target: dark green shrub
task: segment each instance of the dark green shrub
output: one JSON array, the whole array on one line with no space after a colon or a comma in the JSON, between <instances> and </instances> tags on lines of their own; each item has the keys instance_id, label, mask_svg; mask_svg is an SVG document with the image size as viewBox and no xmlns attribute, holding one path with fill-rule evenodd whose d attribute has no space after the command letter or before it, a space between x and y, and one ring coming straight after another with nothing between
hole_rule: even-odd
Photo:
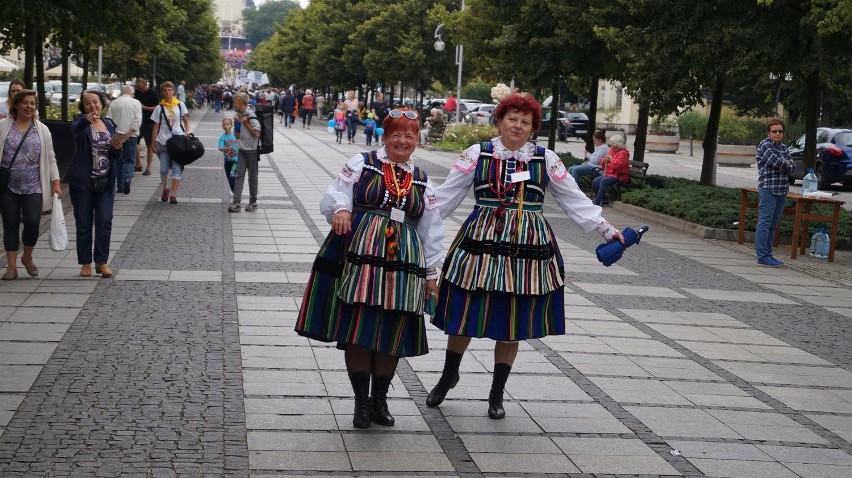
<instances>
[{"instance_id":1,"label":"dark green shrub","mask_svg":"<svg viewBox=\"0 0 852 478\"><path fill-rule=\"evenodd\" d=\"M705 136L708 118L704 115L694 111L688 111L678 116L677 121L679 133L682 139L689 139L691 136L699 140Z\"/></svg>"}]
</instances>

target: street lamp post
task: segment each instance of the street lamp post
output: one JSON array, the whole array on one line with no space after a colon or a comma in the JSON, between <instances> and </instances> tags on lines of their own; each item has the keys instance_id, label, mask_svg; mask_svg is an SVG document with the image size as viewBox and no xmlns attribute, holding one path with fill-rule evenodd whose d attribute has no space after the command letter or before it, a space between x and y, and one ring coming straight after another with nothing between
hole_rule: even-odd
<instances>
[{"instance_id":1,"label":"street lamp post","mask_svg":"<svg viewBox=\"0 0 852 478\"><path fill-rule=\"evenodd\" d=\"M458 102L461 98L463 62L463 45L456 45L456 53L455 64L458 65L457 85L456 123L461 123L460 106ZM439 52L443 51L446 48L441 36L444 25L441 22L436 28L434 36L436 40L434 46L435 50ZM465 7L464 0L462 0L461 8L463 11Z\"/></svg>"}]
</instances>

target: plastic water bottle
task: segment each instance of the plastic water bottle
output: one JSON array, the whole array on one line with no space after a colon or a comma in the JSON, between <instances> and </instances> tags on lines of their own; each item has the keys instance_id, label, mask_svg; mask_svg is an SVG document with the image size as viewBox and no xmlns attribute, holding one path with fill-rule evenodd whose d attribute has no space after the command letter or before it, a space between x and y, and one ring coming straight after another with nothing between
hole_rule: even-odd
<instances>
[{"instance_id":1,"label":"plastic water bottle","mask_svg":"<svg viewBox=\"0 0 852 478\"><path fill-rule=\"evenodd\" d=\"M824 228L819 228L812 236L810 244L810 255L822 259L828 258L830 237L829 236Z\"/></svg>"},{"instance_id":2,"label":"plastic water bottle","mask_svg":"<svg viewBox=\"0 0 852 478\"><path fill-rule=\"evenodd\" d=\"M809 168L807 175L805 175L802 181L802 196L807 197L812 193L818 191L818 179L814 172L813 168Z\"/></svg>"}]
</instances>

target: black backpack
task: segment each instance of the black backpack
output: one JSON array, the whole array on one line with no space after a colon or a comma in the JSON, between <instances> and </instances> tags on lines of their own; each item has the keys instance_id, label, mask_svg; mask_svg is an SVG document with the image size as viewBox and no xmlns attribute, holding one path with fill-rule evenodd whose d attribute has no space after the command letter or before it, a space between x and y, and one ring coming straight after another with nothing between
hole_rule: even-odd
<instances>
[{"instance_id":1,"label":"black backpack","mask_svg":"<svg viewBox=\"0 0 852 478\"><path fill-rule=\"evenodd\" d=\"M274 108L272 104L260 104L260 103L255 106L255 112L259 121L261 126L258 147L258 153L261 154L273 153L273 141L274 119Z\"/></svg>"}]
</instances>

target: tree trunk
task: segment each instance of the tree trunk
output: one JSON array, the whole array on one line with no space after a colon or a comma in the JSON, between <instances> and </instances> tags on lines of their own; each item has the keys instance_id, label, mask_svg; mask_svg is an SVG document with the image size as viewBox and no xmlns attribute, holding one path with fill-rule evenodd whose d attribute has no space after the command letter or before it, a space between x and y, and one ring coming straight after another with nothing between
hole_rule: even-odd
<instances>
[{"instance_id":1,"label":"tree trunk","mask_svg":"<svg viewBox=\"0 0 852 478\"><path fill-rule=\"evenodd\" d=\"M83 92L88 89L88 83L89 69L90 59L89 50L83 57L83 63L82 67L83 73L81 80Z\"/></svg>"},{"instance_id":2,"label":"tree trunk","mask_svg":"<svg viewBox=\"0 0 852 478\"><path fill-rule=\"evenodd\" d=\"M33 81L33 72L35 53L38 46L36 35L36 28L33 22L27 21L25 27L26 35L24 43L25 55L24 77L23 80L26 86L32 85Z\"/></svg>"},{"instance_id":3,"label":"tree trunk","mask_svg":"<svg viewBox=\"0 0 852 478\"><path fill-rule=\"evenodd\" d=\"M818 121L819 110L818 105L820 94L820 87L819 70L815 69L808 73L805 79L806 89L805 135L804 163L806 168L814 168L816 159L816 132Z\"/></svg>"},{"instance_id":4,"label":"tree trunk","mask_svg":"<svg viewBox=\"0 0 852 478\"><path fill-rule=\"evenodd\" d=\"M649 105L646 103L641 103L639 106L636 137L634 143L634 161L644 162L644 157L646 146L647 129L649 120Z\"/></svg>"},{"instance_id":5,"label":"tree trunk","mask_svg":"<svg viewBox=\"0 0 852 478\"><path fill-rule=\"evenodd\" d=\"M715 185L715 158L717 146L718 133L722 107L722 97L725 89L726 77L724 74L716 74L716 82L713 89L713 97L705 135L702 145L704 152L700 181L700 184L707 186Z\"/></svg>"},{"instance_id":6,"label":"tree trunk","mask_svg":"<svg viewBox=\"0 0 852 478\"><path fill-rule=\"evenodd\" d=\"M552 84L552 99L550 107L550 118L551 118L548 135L548 149L555 150L555 144L559 123L561 119L559 114L560 96L560 90L559 86L560 80L558 76L554 76Z\"/></svg>"},{"instance_id":7,"label":"tree trunk","mask_svg":"<svg viewBox=\"0 0 852 478\"><path fill-rule=\"evenodd\" d=\"M69 120L68 113L68 98L69 86L66 80L66 73L69 67L69 52L67 47L62 49L62 56L61 61L62 69L61 69L63 77L61 86L62 94L61 106L60 110L61 114L61 118L64 122Z\"/></svg>"},{"instance_id":8,"label":"tree trunk","mask_svg":"<svg viewBox=\"0 0 852 478\"><path fill-rule=\"evenodd\" d=\"M44 43L42 33L38 28L35 32L36 41L35 41L38 46L35 50L35 62L36 78L38 97L38 105L39 117L47 119L47 104L44 86L45 77L44 72L43 49L39 47Z\"/></svg>"},{"instance_id":9,"label":"tree trunk","mask_svg":"<svg viewBox=\"0 0 852 478\"><path fill-rule=\"evenodd\" d=\"M592 152L594 151L594 146L592 136L596 129L596 117L598 106L597 99L598 101L598 87L599 79L596 77L591 77L589 85L589 123L585 139L586 145L585 147L587 151Z\"/></svg>"}]
</instances>

